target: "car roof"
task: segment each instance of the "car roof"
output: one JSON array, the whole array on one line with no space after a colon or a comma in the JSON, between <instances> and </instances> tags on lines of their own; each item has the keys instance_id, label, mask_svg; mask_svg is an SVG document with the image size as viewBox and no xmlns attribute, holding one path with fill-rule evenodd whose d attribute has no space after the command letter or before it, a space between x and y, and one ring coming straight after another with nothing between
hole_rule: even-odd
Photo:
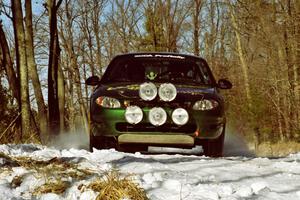
<instances>
[{"instance_id":1,"label":"car roof","mask_svg":"<svg viewBox=\"0 0 300 200\"><path fill-rule=\"evenodd\" d=\"M137 57L135 56L144 57L155 57L155 55L162 55L162 57L165 56L174 56L171 58L181 57L197 59L200 59L205 62L207 61L201 57L190 54L179 53L171 52L137 52L135 53L129 53L119 54L114 57L114 58L121 57Z\"/></svg>"}]
</instances>

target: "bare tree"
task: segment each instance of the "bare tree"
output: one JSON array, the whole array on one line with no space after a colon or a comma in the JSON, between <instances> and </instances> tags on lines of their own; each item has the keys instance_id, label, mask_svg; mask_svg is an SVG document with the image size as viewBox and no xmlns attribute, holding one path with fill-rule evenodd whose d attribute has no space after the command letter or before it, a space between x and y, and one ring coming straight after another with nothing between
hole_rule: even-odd
<instances>
[{"instance_id":1,"label":"bare tree","mask_svg":"<svg viewBox=\"0 0 300 200\"><path fill-rule=\"evenodd\" d=\"M78 63L78 57L75 51L75 42L73 33L74 33L73 29L74 23L73 25L75 18L78 16L75 16L75 12L73 12L73 8L71 5L71 1L66 1L64 5L65 5L64 9L66 16L66 18L64 22L65 31L61 31L62 40L63 42L63 46L66 52L68 58L70 62L70 67L69 65L68 69L72 75L71 79L72 78L74 85L69 85L72 89L73 92L73 86L75 86L76 94L78 98L77 99L79 104L80 112L83 122L83 126L85 127L85 131L88 132L88 122L86 104L83 97L83 92L81 86L80 66ZM80 39L78 43L78 50L80 50L82 45L82 39ZM73 113L70 114L73 115ZM70 122L73 123L75 122Z\"/></svg>"},{"instance_id":2,"label":"bare tree","mask_svg":"<svg viewBox=\"0 0 300 200\"><path fill-rule=\"evenodd\" d=\"M183 26L188 16L193 5L192 1L183 1L175 0L177 1L163 0L158 0L154 1L148 1L144 4L144 8L146 16L145 22L147 34L143 42L146 47L150 45L150 50L159 51L178 52L178 43Z\"/></svg>"},{"instance_id":3,"label":"bare tree","mask_svg":"<svg viewBox=\"0 0 300 200\"><path fill-rule=\"evenodd\" d=\"M16 51L17 58L16 60L20 75L20 103L21 110L20 108L21 116L21 121L22 139L26 139L27 140L31 137L32 131L30 124L30 113L29 92L28 75L27 58L26 49L24 25L23 24L23 18L21 2L20 0L11 0L13 17L15 35L16 47Z\"/></svg>"},{"instance_id":4,"label":"bare tree","mask_svg":"<svg viewBox=\"0 0 300 200\"><path fill-rule=\"evenodd\" d=\"M7 40L5 34L3 30L2 23L0 23L0 45L2 52L3 56L2 61L2 66L4 67L10 87L13 93L13 95L17 101L19 103L20 103L20 99L19 88L20 88L19 84L19 80L16 72L15 71L13 61L10 52Z\"/></svg>"},{"instance_id":5,"label":"bare tree","mask_svg":"<svg viewBox=\"0 0 300 200\"><path fill-rule=\"evenodd\" d=\"M141 20L142 16L143 15L139 12L140 4L141 6L141 1L130 0L131 1L121 0L115 0L117 1L112 1L111 6L112 9L110 14L108 17L108 19L112 26L114 30L117 34L119 38L114 38L118 40L119 40L119 44L121 43L119 52L120 51L126 53L138 47L135 42L139 37L137 29L139 21Z\"/></svg>"},{"instance_id":6,"label":"bare tree","mask_svg":"<svg viewBox=\"0 0 300 200\"><path fill-rule=\"evenodd\" d=\"M236 44L239 60L240 58L241 67L243 72L244 84L247 100L248 107L251 109L252 105L252 99L250 90L249 77L248 67L246 61L245 62L245 57L242 46L240 34L238 30L239 30L239 28L236 19L233 7L234 6L230 5L230 14L232 26L233 26L236 40Z\"/></svg>"},{"instance_id":7,"label":"bare tree","mask_svg":"<svg viewBox=\"0 0 300 200\"><path fill-rule=\"evenodd\" d=\"M201 0L196 0L194 1L193 12L193 29L194 27L193 36L194 50L194 54L199 56L200 54L199 40L200 28L201 19L200 18L201 10L203 5L203 1Z\"/></svg>"},{"instance_id":8,"label":"bare tree","mask_svg":"<svg viewBox=\"0 0 300 200\"><path fill-rule=\"evenodd\" d=\"M49 126L50 130L49 130L51 134L58 134L60 131L60 123L59 102L58 87L59 87L58 83L59 63L60 50L59 43L57 27L57 11L59 7L63 0L59 0L56 4L56 0L47 0L47 8L49 17L50 35L49 59L48 68L48 102L49 122Z\"/></svg>"},{"instance_id":9,"label":"bare tree","mask_svg":"<svg viewBox=\"0 0 300 200\"><path fill-rule=\"evenodd\" d=\"M38 118L39 122L40 134L41 139L45 139L47 134L48 134L47 113L47 109L45 104L40 82L37 70L37 65L36 67L34 48L33 43L32 10L31 4L31 0L26 0L25 3L25 13L26 11L25 20L25 25L26 23L25 29L26 51L27 63L29 74L29 76L32 81L35 96L38 107Z\"/></svg>"}]
</instances>

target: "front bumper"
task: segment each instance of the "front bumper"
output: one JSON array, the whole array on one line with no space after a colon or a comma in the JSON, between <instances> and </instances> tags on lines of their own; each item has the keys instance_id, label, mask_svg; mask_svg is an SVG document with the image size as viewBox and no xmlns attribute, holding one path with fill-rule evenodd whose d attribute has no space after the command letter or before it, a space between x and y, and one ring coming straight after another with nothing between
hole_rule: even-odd
<instances>
[{"instance_id":1,"label":"front bumper","mask_svg":"<svg viewBox=\"0 0 300 200\"><path fill-rule=\"evenodd\" d=\"M142 108L144 115L142 122L136 125L133 125L126 122L125 117L125 108L110 109L106 108L102 108L91 114L91 134L94 136L104 136L117 138L119 143L140 143L156 145L161 145L172 146L176 145L193 146L195 138L202 139L215 139L221 135L225 124L225 118L221 112L217 110L205 111L188 110L189 114L189 120L187 124L183 126L178 126L172 122L171 116L173 109L169 108L165 108L168 116L167 122L163 126L156 127L151 124L148 119L148 115L150 108Z\"/></svg>"},{"instance_id":2,"label":"front bumper","mask_svg":"<svg viewBox=\"0 0 300 200\"><path fill-rule=\"evenodd\" d=\"M142 134L123 134L118 137L118 143L121 144L131 143L134 144L148 144L160 146L161 145L172 146L176 145L189 146L194 146L194 138L190 136L186 135L164 135Z\"/></svg>"}]
</instances>

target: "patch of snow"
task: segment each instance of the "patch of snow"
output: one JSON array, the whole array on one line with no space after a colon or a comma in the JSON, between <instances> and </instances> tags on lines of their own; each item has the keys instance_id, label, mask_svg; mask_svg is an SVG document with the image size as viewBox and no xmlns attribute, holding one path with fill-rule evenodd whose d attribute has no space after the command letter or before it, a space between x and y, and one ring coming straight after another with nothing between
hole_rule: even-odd
<instances>
[{"instance_id":1,"label":"patch of snow","mask_svg":"<svg viewBox=\"0 0 300 200\"><path fill-rule=\"evenodd\" d=\"M268 184L264 182L254 182L256 183L252 183L251 186L252 189L255 194L259 194L259 192L263 190L268 188Z\"/></svg>"},{"instance_id":2,"label":"patch of snow","mask_svg":"<svg viewBox=\"0 0 300 200\"><path fill-rule=\"evenodd\" d=\"M247 186L242 185L244 186L239 187L236 192L237 195L241 197L249 197L253 195L253 189L252 191L251 187Z\"/></svg>"},{"instance_id":3,"label":"patch of snow","mask_svg":"<svg viewBox=\"0 0 300 200\"><path fill-rule=\"evenodd\" d=\"M91 190L86 190L88 191L84 191L80 196L80 200L92 200L96 199L97 195L97 193L95 193L95 192Z\"/></svg>"},{"instance_id":4,"label":"patch of snow","mask_svg":"<svg viewBox=\"0 0 300 200\"><path fill-rule=\"evenodd\" d=\"M147 155L139 153L132 154L120 152L113 149L105 150L99 150L95 149L92 153L82 149L55 149L55 148L30 144L28 145L0 145L0 152L13 157L26 156L36 160L48 160L54 158L58 158L66 163L75 164L79 169L83 169L100 175L109 170L116 169L125 175L130 174L133 180L143 188L151 200L182 200L216 200L220 199L225 200L254 199L283 199L296 200L300 199L300 153L291 155L283 158L271 158L237 157L211 158L203 156L183 155L176 154L170 155L163 154L153 155ZM45 183L50 178L37 173L34 169L27 169L23 167L13 166L4 158L0 158L0 200L17 199L58 200L68 199L84 200L95 199L98 193L86 187L94 180L95 176L90 176L80 179L69 177L63 177L62 180L66 181L70 184L66 191L60 195L49 193L36 197L32 196L32 191L37 187ZM12 183L18 176L22 177L20 184L12 187Z\"/></svg>"},{"instance_id":5,"label":"patch of snow","mask_svg":"<svg viewBox=\"0 0 300 200\"><path fill-rule=\"evenodd\" d=\"M30 156L37 159L42 160L49 160L56 157L61 157L62 155L61 156L61 151L53 148L43 148L43 149L33 152Z\"/></svg>"},{"instance_id":6,"label":"patch of snow","mask_svg":"<svg viewBox=\"0 0 300 200\"><path fill-rule=\"evenodd\" d=\"M42 196L38 199L41 200L62 200L63 198L56 194L52 193L49 193L41 195Z\"/></svg>"},{"instance_id":7,"label":"patch of snow","mask_svg":"<svg viewBox=\"0 0 300 200\"><path fill-rule=\"evenodd\" d=\"M218 193L220 197L226 197L232 195L234 190L233 189L230 185L225 185L223 186L222 186Z\"/></svg>"}]
</instances>

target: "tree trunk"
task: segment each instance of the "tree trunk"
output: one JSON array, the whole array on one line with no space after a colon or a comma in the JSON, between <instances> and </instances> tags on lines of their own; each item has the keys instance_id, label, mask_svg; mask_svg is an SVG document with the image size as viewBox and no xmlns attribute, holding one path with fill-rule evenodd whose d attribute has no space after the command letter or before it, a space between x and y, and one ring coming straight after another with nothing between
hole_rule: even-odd
<instances>
[{"instance_id":1,"label":"tree trunk","mask_svg":"<svg viewBox=\"0 0 300 200\"><path fill-rule=\"evenodd\" d=\"M13 95L17 101L20 106L20 96L19 92L20 85L19 80L15 71L13 67L13 62L11 57L9 48L2 26L1 21L0 24L0 47L2 51L3 57L3 65L8 79L9 85L12 91Z\"/></svg>"},{"instance_id":2,"label":"tree trunk","mask_svg":"<svg viewBox=\"0 0 300 200\"><path fill-rule=\"evenodd\" d=\"M295 91L297 94L297 103L298 116L296 124L298 125L297 130L298 128L298 134L295 135L299 142L300 136L299 132L300 128L300 1L295 1L296 6L295 7L295 11L296 15L294 21L294 26L296 27L295 34L295 38L296 50L295 54L296 58L295 64L296 66L295 73L297 73L298 77L298 79L295 86Z\"/></svg>"},{"instance_id":3,"label":"tree trunk","mask_svg":"<svg viewBox=\"0 0 300 200\"><path fill-rule=\"evenodd\" d=\"M66 29L66 30L69 37L65 39L67 50L68 55L70 59L70 68L73 68L75 83L75 87L78 100L79 103L81 116L83 120L83 125L86 132L87 133L89 133L88 120L87 116L87 112L85 104L83 97L81 85L80 76L79 66L77 62L77 56L75 53L74 47L74 43L72 29L72 21L68 3L67 5L66 3L65 10L67 14ZM72 85L69 86L72 87Z\"/></svg>"},{"instance_id":4,"label":"tree trunk","mask_svg":"<svg viewBox=\"0 0 300 200\"><path fill-rule=\"evenodd\" d=\"M202 0L195 0L194 5L193 23L194 27L193 37L194 47L194 54L198 56L200 55L199 42L200 24L200 18L199 20L202 4Z\"/></svg>"},{"instance_id":5,"label":"tree trunk","mask_svg":"<svg viewBox=\"0 0 300 200\"><path fill-rule=\"evenodd\" d=\"M77 63L77 59L75 54L73 44L72 34L73 33L69 32L71 38L69 38L68 42L70 42L68 46L72 48L69 49L69 53L71 66L74 70L75 87L78 100L80 109L81 116L83 121L84 131L85 129L86 133L89 133L88 120L87 115L87 111L83 97L80 79L81 79L80 75L79 66ZM72 87L71 85L70 87Z\"/></svg>"},{"instance_id":6,"label":"tree trunk","mask_svg":"<svg viewBox=\"0 0 300 200\"><path fill-rule=\"evenodd\" d=\"M33 38L32 17L32 13L31 0L26 0L25 3L25 9L26 13L25 20L26 26L25 31L26 43L26 48L27 62L29 73L29 77L31 78L38 108L38 117L39 123L40 137L44 142L46 138L48 133L47 111L47 110L42 92L41 86L38 75L37 71L37 67L35 61L34 51Z\"/></svg>"},{"instance_id":7,"label":"tree trunk","mask_svg":"<svg viewBox=\"0 0 300 200\"><path fill-rule=\"evenodd\" d=\"M296 106L297 102L294 100L296 100L295 89L295 80L293 57L292 53L290 37L289 32L290 31L286 30L290 28L286 25L285 24L284 33L285 46L286 62L288 70L289 94L289 100L291 108L289 110L289 119L290 119L288 123L290 123L290 130L287 134L288 139L291 139L292 134L295 130L293 126L292 126L295 121L297 117L296 116L297 111L296 110Z\"/></svg>"},{"instance_id":8,"label":"tree trunk","mask_svg":"<svg viewBox=\"0 0 300 200\"><path fill-rule=\"evenodd\" d=\"M278 111L277 113L278 117L278 121L280 122L282 121L281 118L283 118L285 126L285 130L283 130L283 126L282 123L279 123L280 126L281 124L282 129L280 132L280 140L283 141L285 140L285 134L290 131L289 128L289 126L287 126L288 121L286 118L287 116L285 115L287 108L285 103L284 105L284 100L286 97L287 92L285 91L284 86L282 81L278 81L277 80L276 85L278 89L277 93L276 97L277 96L279 108L282 107L279 105L285 106L284 110L283 112L281 108L280 114ZM278 41L279 41L279 37L277 41L276 39L275 46L277 47L278 51L278 58L277 63L279 63L280 69L279 69L281 73L279 74L285 74L283 73L282 72L282 66L284 70L288 67L287 66L285 62L284 55L282 47ZM278 78L275 79L279 79L279 76ZM278 77L278 74L277 75Z\"/></svg>"},{"instance_id":9,"label":"tree trunk","mask_svg":"<svg viewBox=\"0 0 300 200\"><path fill-rule=\"evenodd\" d=\"M240 34L238 31L239 29L235 16L232 5L230 5L230 14L232 26L233 26L236 40L236 44L238 53L238 56L240 61L243 74L244 82L244 84L246 95L248 107L250 110L251 112L252 104L252 99L250 90L249 77L248 67L246 62L245 57L243 50L242 45Z\"/></svg>"},{"instance_id":10,"label":"tree trunk","mask_svg":"<svg viewBox=\"0 0 300 200\"><path fill-rule=\"evenodd\" d=\"M88 124L87 111L83 98L81 85L80 80L80 74L78 64L77 66L75 62L74 68L75 66L75 71L74 69L75 75L75 82L77 94L80 108L80 110L83 122L84 129L87 134L89 133L89 128Z\"/></svg>"},{"instance_id":11,"label":"tree trunk","mask_svg":"<svg viewBox=\"0 0 300 200\"><path fill-rule=\"evenodd\" d=\"M94 33L96 37L96 57L97 63L96 68L100 70L97 70L95 71L99 71L99 75L102 76L102 64L101 59L102 61L101 56L101 48L100 35L99 37L100 33L98 29L99 28L96 28L95 30L94 28ZM91 69L92 71L92 66Z\"/></svg>"},{"instance_id":12,"label":"tree trunk","mask_svg":"<svg viewBox=\"0 0 300 200\"><path fill-rule=\"evenodd\" d=\"M283 116L285 128L285 138L283 139L287 140L289 139L291 131L290 120L290 109L291 111L290 102L288 100L286 94L283 98L283 105L285 105L285 109L283 111Z\"/></svg>"},{"instance_id":13,"label":"tree trunk","mask_svg":"<svg viewBox=\"0 0 300 200\"><path fill-rule=\"evenodd\" d=\"M60 123L60 132L65 131L65 98L65 91L64 76L63 71L60 65L58 68L58 95L59 105Z\"/></svg>"},{"instance_id":14,"label":"tree trunk","mask_svg":"<svg viewBox=\"0 0 300 200\"><path fill-rule=\"evenodd\" d=\"M60 50L58 37L57 24L57 10L60 4L61 4L61 0L56 4L56 0L48 0L48 11L49 15L50 33L50 43L49 52L48 75L48 98L49 120L49 133L55 135L59 134L60 130L60 119L59 106L58 85L58 74L59 64L58 62L60 54Z\"/></svg>"},{"instance_id":15,"label":"tree trunk","mask_svg":"<svg viewBox=\"0 0 300 200\"><path fill-rule=\"evenodd\" d=\"M293 127L293 131L291 136L294 137L300 129L300 123L299 125L300 115L300 87L299 89L300 81L300 69L299 62L300 58L296 56L299 56L299 49L297 49L297 44L299 48L299 30L300 32L299 24L300 14L295 1L292 1L288 0L287 3L288 13L286 25L287 25L287 29L285 29L287 36L286 45L290 52L290 55L287 55L288 59L289 72L291 71L290 83L294 99L292 100L293 102L293 107L291 115L293 116L293 120L292 123Z\"/></svg>"},{"instance_id":16,"label":"tree trunk","mask_svg":"<svg viewBox=\"0 0 300 200\"><path fill-rule=\"evenodd\" d=\"M24 30L23 19L22 9L21 2L20 0L12 0L11 2L12 6L12 10L14 23L15 25L15 31L16 35L15 36L17 49L18 53L17 53L19 56L17 60L18 66L20 67L19 72L20 70L20 86L21 118L21 124L22 140L24 141L28 141L31 137L32 132L30 126L30 111L29 94L28 73L27 60L26 47Z\"/></svg>"},{"instance_id":17,"label":"tree trunk","mask_svg":"<svg viewBox=\"0 0 300 200\"><path fill-rule=\"evenodd\" d=\"M74 84L74 75L73 69L69 69L71 68L69 65L68 78L68 83L69 81L68 88L68 97L67 101L68 109L69 129L71 132L75 132L75 115L74 98L74 88L73 90Z\"/></svg>"},{"instance_id":18,"label":"tree trunk","mask_svg":"<svg viewBox=\"0 0 300 200\"><path fill-rule=\"evenodd\" d=\"M279 137L281 141L284 141L284 137L283 130L282 122L281 117L282 119L281 115L282 111L281 113L281 107L280 109L281 103L280 94L277 90L276 92L276 96L275 99L277 106L276 105L277 113L276 111L277 117L277 123L278 127ZM278 90L278 87L275 89Z\"/></svg>"},{"instance_id":19,"label":"tree trunk","mask_svg":"<svg viewBox=\"0 0 300 200\"><path fill-rule=\"evenodd\" d=\"M85 55L84 52L81 52L82 56L83 68L83 80L86 80L88 78L87 73L87 66L85 65L86 61ZM85 91L85 94L86 100L84 101L86 109L87 107L88 109L88 105L89 105L87 98L88 100L88 94L89 96L88 90L88 86L86 83L84 87Z\"/></svg>"},{"instance_id":20,"label":"tree trunk","mask_svg":"<svg viewBox=\"0 0 300 200\"><path fill-rule=\"evenodd\" d=\"M96 70L96 72L99 71L99 75L102 76L102 67L101 48L101 43L100 22L100 16L105 3L104 1L94 0L93 2L94 10L92 20L93 27L93 31L95 36L96 42L96 58L97 64L96 68L100 70ZM92 67L91 70L93 70Z\"/></svg>"}]
</instances>

